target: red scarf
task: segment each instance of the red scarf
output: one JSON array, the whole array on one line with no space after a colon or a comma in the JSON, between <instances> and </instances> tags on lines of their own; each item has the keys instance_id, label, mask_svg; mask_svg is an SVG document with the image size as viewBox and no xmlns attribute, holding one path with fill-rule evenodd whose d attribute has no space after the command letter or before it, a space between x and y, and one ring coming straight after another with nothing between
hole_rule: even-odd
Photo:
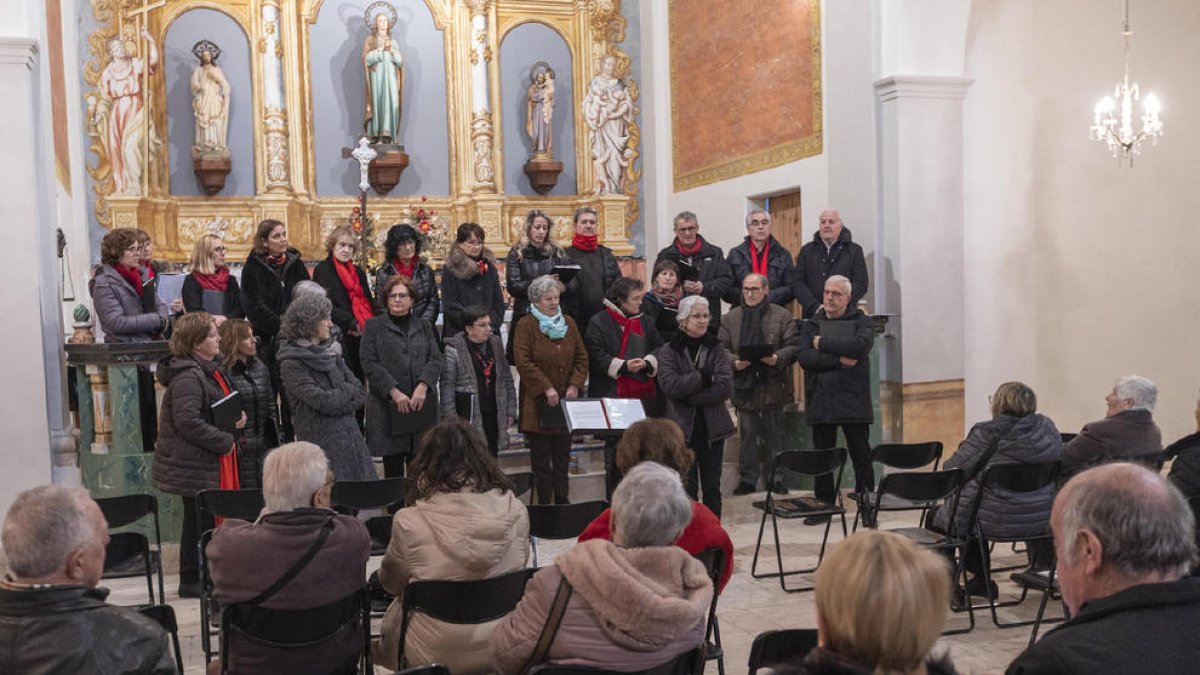
<instances>
[{"instance_id":1,"label":"red scarf","mask_svg":"<svg viewBox=\"0 0 1200 675\"><path fill-rule=\"evenodd\" d=\"M263 254L265 261L270 265L276 267L282 266L286 262L287 256L286 252L276 256L269 254Z\"/></svg>"},{"instance_id":2,"label":"red scarf","mask_svg":"<svg viewBox=\"0 0 1200 675\"><path fill-rule=\"evenodd\" d=\"M135 290L140 298L143 294L143 281L140 272L137 268L129 268L117 263L112 266Z\"/></svg>"},{"instance_id":3,"label":"red scarf","mask_svg":"<svg viewBox=\"0 0 1200 675\"><path fill-rule=\"evenodd\" d=\"M575 233L572 240L572 246L581 251L586 252L593 252L597 250L598 246L598 235L586 235Z\"/></svg>"},{"instance_id":4,"label":"red scarf","mask_svg":"<svg viewBox=\"0 0 1200 675\"><path fill-rule=\"evenodd\" d=\"M643 399L652 398L656 391L654 382L648 379L641 380L625 375L617 375L617 396L621 398L630 398ZM640 313L631 317L626 317L622 312L614 310L610 307L605 307L605 310L621 329L622 333L618 357L623 358L631 334L640 336L644 335Z\"/></svg>"},{"instance_id":5,"label":"red scarf","mask_svg":"<svg viewBox=\"0 0 1200 675\"><path fill-rule=\"evenodd\" d=\"M409 259L409 263L406 265L398 259L393 260L393 266L397 274L404 276L408 278L412 279L415 273L415 269L418 261L418 256L414 256Z\"/></svg>"},{"instance_id":6,"label":"red scarf","mask_svg":"<svg viewBox=\"0 0 1200 675\"><path fill-rule=\"evenodd\" d=\"M141 269L145 270L145 280L155 279L156 274L153 268L151 260L139 261L145 264L141 264Z\"/></svg>"},{"instance_id":7,"label":"red scarf","mask_svg":"<svg viewBox=\"0 0 1200 675\"><path fill-rule=\"evenodd\" d=\"M698 254L703 247L704 243L703 239L698 234L696 241L693 246L686 249L677 237L675 241L675 245L678 251L685 257L689 258Z\"/></svg>"},{"instance_id":8,"label":"red scarf","mask_svg":"<svg viewBox=\"0 0 1200 675\"><path fill-rule=\"evenodd\" d=\"M770 246L770 240L768 239L763 248L760 260L756 254L756 250L753 241L748 241L749 245L749 249L752 265L752 272L765 276L768 274L768 266Z\"/></svg>"},{"instance_id":9,"label":"red scarf","mask_svg":"<svg viewBox=\"0 0 1200 675\"><path fill-rule=\"evenodd\" d=\"M374 316L374 311L366 296L358 275L356 266L351 262L342 262L332 258L337 274L350 299L352 312L357 322L359 331L363 329L366 321Z\"/></svg>"},{"instance_id":10,"label":"red scarf","mask_svg":"<svg viewBox=\"0 0 1200 675\"><path fill-rule=\"evenodd\" d=\"M219 489L240 489L240 478L238 470L237 451L237 445L236 440L228 452L219 456ZM232 391L230 386L219 370L214 370L213 376L222 391L223 395L228 396ZM222 519L216 518L216 525L220 524Z\"/></svg>"},{"instance_id":11,"label":"red scarf","mask_svg":"<svg viewBox=\"0 0 1200 675\"><path fill-rule=\"evenodd\" d=\"M228 266L219 266L214 273L208 274L193 272L192 275L203 289L222 292L226 291L230 276L230 272Z\"/></svg>"}]
</instances>

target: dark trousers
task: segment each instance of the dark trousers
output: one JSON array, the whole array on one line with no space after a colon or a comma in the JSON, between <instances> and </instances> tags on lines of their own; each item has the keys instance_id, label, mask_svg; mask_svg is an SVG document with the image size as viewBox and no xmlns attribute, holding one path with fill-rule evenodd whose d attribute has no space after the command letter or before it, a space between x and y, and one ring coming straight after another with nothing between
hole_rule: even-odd
<instances>
[{"instance_id":1,"label":"dark trousers","mask_svg":"<svg viewBox=\"0 0 1200 675\"><path fill-rule=\"evenodd\" d=\"M137 371L139 404L140 426L143 443L143 452L154 453L157 433L157 399L153 372L138 366Z\"/></svg>"},{"instance_id":2,"label":"dark trousers","mask_svg":"<svg viewBox=\"0 0 1200 675\"><path fill-rule=\"evenodd\" d=\"M724 450L724 440L710 441L705 436L693 440L691 446L695 455L695 461L689 470L685 487L690 498L701 502L720 518L722 504L720 484ZM701 492L704 498L700 499Z\"/></svg>"},{"instance_id":3,"label":"dark trousers","mask_svg":"<svg viewBox=\"0 0 1200 675\"><path fill-rule=\"evenodd\" d=\"M611 503L613 492L623 476L615 462L615 451L618 439L616 438L610 438L605 441L604 453L606 480L606 500Z\"/></svg>"},{"instance_id":4,"label":"dark trousers","mask_svg":"<svg viewBox=\"0 0 1200 675\"><path fill-rule=\"evenodd\" d=\"M534 476L535 496L538 504L569 503L568 473L570 460L571 438L570 434L551 434L529 433L525 435L530 449L531 466Z\"/></svg>"},{"instance_id":5,"label":"dark trousers","mask_svg":"<svg viewBox=\"0 0 1200 675\"><path fill-rule=\"evenodd\" d=\"M179 561L179 568L180 584L193 584L199 582L199 564L198 541L201 531L206 531L216 526L212 517L207 517L201 526L204 530L198 529L197 519L198 515L198 505L195 497L183 496L182 500L183 504L183 518L180 538Z\"/></svg>"},{"instance_id":6,"label":"dark trousers","mask_svg":"<svg viewBox=\"0 0 1200 675\"><path fill-rule=\"evenodd\" d=\"M740 444L739 461L740 481L756 487L760 472L760 464L764 466L764 480L768 477L775 458L782 449L782 442L784 431L784 418L782 408L777 407L759 411L738 411L738 428Z\"/></svg>"},{"instance_id":7,"label":"dark trousers","mask_svg":"<svg viewBox=\"0 0 1200 675\"><path fill-rule=\"evenodd\" d=\"M811 426L814 449L827 449L836 447L837 439L837 430L840 425L846 439L850 458L854 469L856 483L855 492L872 491L875 486L873 468L870 459L869 424L863 423L851 424L816 424ZM814 486L815 497L823 501L833 501L837 487L833 483L834 478L833 473L815 477Z\"/></svg>"}]
</instances>

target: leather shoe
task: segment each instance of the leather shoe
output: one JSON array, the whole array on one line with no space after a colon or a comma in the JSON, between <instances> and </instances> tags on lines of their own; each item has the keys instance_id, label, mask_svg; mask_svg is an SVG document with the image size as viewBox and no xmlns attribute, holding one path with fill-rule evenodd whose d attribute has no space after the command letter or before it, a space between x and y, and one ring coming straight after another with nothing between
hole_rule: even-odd
<instances>
[{"instance_id":1,"label":"leather shoe","mask_svg":"<svg viewBox=\"0 0 1200 675\"><path fill-rule=\"evenodd\" d=\"M785 495L789 494L789 490L780 482L777 481L774 485L771 486L771 491L778 495Z\"/></svg>"},{"instance_id":2,"label":"leather shoe","mask_svg":"<svg viewBox=\"0 0 1200 675\"><path fill-rule=\"evenodd\" d=\"M985 579L977 577L968 581L965 587L966 592L970 595L994 599L998 597L998 588L995 582Z\"/></svg>"},{"instance_id":3,"label":"leather shoe","mask_svg":"<svg viewBox=\"0 0 1200 675\"><path fill-rule=\"evenodd\" d=\"M734 489L733 494L736 496L746 495L755 492L755 486L746 482L742 482Z\"/></svg>"},{"instance_id":4,"label":"leather shoe","mask_svg":"<svg viewBox=\"0 0 1200 675\"><path fill-rule=\"evenodd\" d=\"M803 521L804 525L820 525L828 523L831 519L831 515L815 515L806 517Z\"/></svg>"}]
</instances>

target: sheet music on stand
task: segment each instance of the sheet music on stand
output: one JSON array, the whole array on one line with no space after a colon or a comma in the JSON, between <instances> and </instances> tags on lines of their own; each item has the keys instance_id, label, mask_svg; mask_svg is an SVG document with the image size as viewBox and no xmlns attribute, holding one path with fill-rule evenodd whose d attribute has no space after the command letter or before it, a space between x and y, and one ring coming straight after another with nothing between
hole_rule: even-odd
<instances>
[{"instance_id":1,"label":"sheet music on stand","mask_svg":"<svg viewBox=\"0 0 1200 675\"><path fill-rule=\"evenodd\" d=\"M644 407L640 399L601 398L603 399L568 399L561 401L570 433L597 433L602 434L623 431L636 422L646 418Z\"/></svg>"}]
</instances>

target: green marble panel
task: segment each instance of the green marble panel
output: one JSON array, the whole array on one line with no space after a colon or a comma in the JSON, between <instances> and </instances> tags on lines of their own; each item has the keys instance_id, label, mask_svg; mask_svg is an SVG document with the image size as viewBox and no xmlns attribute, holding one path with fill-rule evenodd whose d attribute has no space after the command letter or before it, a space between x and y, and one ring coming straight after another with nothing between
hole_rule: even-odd
<instances>
[{"instance_id":1,"label":"green marble panel","mask_svg":"<svg viewBox=\"0 0 1200 675\"><path fill-rule=\"evenodd\" d=\"M164 493L152 486L151 476L154 454L140 452L123 454L95 454L85 450L80 452L80 470L83 484L94 497L105 497L144 493L153 494L158 501L161 533L163 542L178 542L183 514L182 501L178 496ZM152 522L146 521L123 529L140 531L152 537Z\"/></svg>"},{"instance_id":2,"label":"green marble panel","mask_svg":"<svg viewBox=\"0 0 1200 675\"><path fill-rule=\"evenodd\" d=\"M91 448L95 435L95 418L90 383L85 366L74 366L76 377L75 386L78 403L78 415L80 435L79 440L79 448L86 450Z\"/></svg>"},{"instance_id":3,"label":"green marble panel","mask_svg":"<svg viewBox=\"0 0 1200 675\"><path fill-rule=\"evenodd\" d=\"M136 365L121 366L109 365L108 369L109 381L109 398L111 409L110 423L112 436L111 449L113 453L142 453L143 443L140 418L138 374Z\"/></svg>"}]
</instances>

